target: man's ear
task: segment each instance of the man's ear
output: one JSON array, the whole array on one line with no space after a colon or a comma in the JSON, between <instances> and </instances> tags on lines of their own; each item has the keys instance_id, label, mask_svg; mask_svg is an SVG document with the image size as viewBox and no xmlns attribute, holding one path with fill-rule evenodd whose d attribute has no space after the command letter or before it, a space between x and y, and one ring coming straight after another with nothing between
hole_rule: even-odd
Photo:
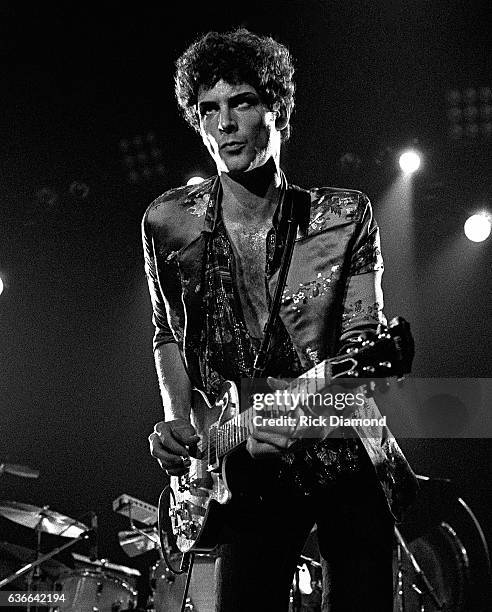
<instances>
[{"instance_id":1,"label":"man's ear","mask_svg":"<svg viewBox=\"0 0 492 612\"><path fill-rule=\"evenodd\" d=\"M277 115L275 122L275 126L278 131L281 131L287 127L290 119L290 115L287 111L286 107L282 104L278 104L274 109Z\"/></svg>"}]
</instances>

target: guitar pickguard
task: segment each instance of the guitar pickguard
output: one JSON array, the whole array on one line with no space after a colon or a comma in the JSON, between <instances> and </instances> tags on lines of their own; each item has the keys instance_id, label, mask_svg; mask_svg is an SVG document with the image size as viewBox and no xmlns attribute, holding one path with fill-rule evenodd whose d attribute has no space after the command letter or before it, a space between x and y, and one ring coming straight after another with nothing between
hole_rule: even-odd
<instances>
[{"instance_id":1,"label":"guitar pickguard","mask_svg":"<svg viewBox=\"0 0 492 612\"><path fill-rule=\"evenodd\" d=\"M178 547L183 553L191 550L200 551L208 551L215 547L215 540L213 535L220 511L218 506L228 503L232 495L227 480L226 470L227 458L222 461L210 460L208 432L214 423L222 424L237 415L239 411L239 397L236 386L229 380L222 389L215 403L211 405L203 393L196 391L194 397L194 406L192 422L200 437L197 456L191 458L191 464L187 474L179 477L171 476L171 492L170 514L173 532L176 537Z\"/></svg>"}]
</instances>

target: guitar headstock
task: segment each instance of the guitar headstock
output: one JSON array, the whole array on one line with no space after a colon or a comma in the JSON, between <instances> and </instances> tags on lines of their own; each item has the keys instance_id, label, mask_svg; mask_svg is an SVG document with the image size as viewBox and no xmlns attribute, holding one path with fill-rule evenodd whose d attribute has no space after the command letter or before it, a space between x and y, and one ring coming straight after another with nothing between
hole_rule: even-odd
<instances>
[{"instance_id":1,"label":"guitar headstock","mask_svg":"<svg viewBox=\"0 0 492 612\"><path fill-rule=\"evenodd\" d=\"M374 336L366 339L361 337L357 346L349 349L346 355L337 357L330 361L332 365L333 378L351 377L376 378L395 376L401 380L406 374L410 373L415 351L414 342L409 323L402 317L394 317L387 326L380 325Z\"/></svg>"}]
</instances>

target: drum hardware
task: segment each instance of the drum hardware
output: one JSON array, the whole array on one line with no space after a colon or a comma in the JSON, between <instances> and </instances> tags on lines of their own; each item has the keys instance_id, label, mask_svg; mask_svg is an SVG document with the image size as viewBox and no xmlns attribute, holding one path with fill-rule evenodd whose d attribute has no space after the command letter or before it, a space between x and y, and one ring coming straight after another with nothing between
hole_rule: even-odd
<instances>
[{"instance_id":1,"label":"drum hardware","mask_svg":"<svg viewBox=\"0 0 492 612\"><path fill-rule=\"evenodd\" d=\"M90 571L102 571L107 570L125 575L126 579L134 579L140 577L141 575L140 571L134 568L129 567L113 563L106 559L101 559L93 560L89 557L76 553L72 553L73 560L79 563L79 569L86 569Z\"/></svg>"},{"instance_id":2,"label":"drum hardware","mask_svg":"<svg viewBox=\"0 0 492 612\"><path fill-rule=\"evenodd\" d=\"M322 568L321 563L318 562L313 559L302 554L301 554L299 558L303 561L316 568Z\"/></svg>"},{"instance_id":3,"label":"drum hardware","mask_svg":"<svg viewBox=\"0 0 492 612\"><path fill-rule=\"evenodd\" d=\"M418 476L421 485L419 496L416 501L405 513L403 523L399 527L409 548L428 578L445 609L455 612L484 611L489 610L492 593L492 575L490 567L490 556L484 532L476 516L461 496L452 479ZM412 587L414 569L408 557L403 553L404 574L403 583L406 611L418 608L419 594ZM426 596L426 611L437 610L432 599ZM398 559L394 558L394 577L397 578Z\"/></svg>"},{"instance_id":4,"label":"drum hardware","mask_svg":"<svg viewBox=\"0 0 492 612\"><path fill-rule=\"evenodd\" d=\"M418 603L420 611L424 611L424 599L426 595L429 595L436 606L438 610L443 610L443 604L440 600L430 582L406 543L398 528L395 525L394 530L397 543L397 558L398 562L397 577L397 608L398 612L405 612L405 605L403 583L403 552L411 564L415 573L415 577L412 582L411 587L418 596Z\"/></svg>"},{"instance_id":5,"label":"drum hardware","mask_svg":"<svg viewBox=\"0 0 492 612\"><path fill-rule=\"evenodd\" d=\"M169 554L171 550L167 537L162 537L157 527L158 521L158 508L139 499L126 494L122 494L112 502L114 511L128 518L130 526L130 530L123 530L118 533L118 537L120 545L128 556L134 557L152 550L157 550L160 558L163 559L165 555ZM135 522L143 523L144 527L137 526Z\"/></svg>"},{"instance_id":6,"label":"drum hardware","mask_svg":"<svg viewBox=\"0 0 492 612\"><path fill-rule=\"evenodd\" d=\"M465 511L470 518L478 534L483 549L487 567L487 572L489 580L492 584L492 568L490 554L486 538L482 528L477 518L467 503L463 499L463 498L459 496L457 500L459 504Z\"/></svg>"},{"instance_id":7,"label":"drum hardware","mask_svg":"<svg viewBox=\"0 0 492 612\"><path fill-rule=\"evenodd\" d=\"M182 598L182 600L180 612L187 612L189 609L189 600L188 595L192 573L194 564L195 556L195 552L185 552L182 556L180 568L180 572L186 573L186 580L184 592Z\"/></svg>"},{"instance_id":8,"label":"drum hardware","mask_svg":"<svg viewBox=\"0 0 492 612\"><path fill-rule=\"evenodd\" d=\"M154 506L126 494L122 494L113 501L113 510L118 513L128 517L131 522L135 521L143 523L148 526L156 524L158 519L158 508Z\"/></svg>"},{"instance_id":9,"label":"drum hardware","mask_svg":"<svg viewBox=\"0 0 492 612\"><path fill-rule=\"evenodd\" d=\"M79 541L89 538L93 530L77 520L50 510L49 506L39 507L17 502L4 501L0 503L0 514L12 521L36 530L36 541L35 560L25 565L7 577L0 581L0 589L23 575L28 574L27 580L28 594L32 591L40 577L40 566L65 549L69 548ZM41 533L47 533L72 538L69 542L41 556ZM28 606L28 611L32 608Z\"/></svg>"},{"instance_id":10,"label":"drum hardware","mask_svg":"<svg viewBox=\"0 0 492 612\"><path fill-rule=\"evenodd\" d=\"M452 480L448 478L436 477L430 477L423 475L415 474L416 479L425 482L443 483L447 484L451 484Z\"/></svg>"},{"instance_id":11,"label":"drum hardware","mask_svg":"<svg viewBox=\"0 0 492 612\"><path fill-rule=\"evenodd\" d=\"M27 594L34 593L41 591L53 591L53 586L57 577L64 571L69 569L66 565L54 559L50 559L42 563L35 569L14 580L8 585L7 589L17 591L21 591ZM25 564L39 558L39 551L29 548L7 542L0 542L0 559L9 563L2 563L2 569L8 571L3 571L1 575L9 575L17 569L20 564Z\"/></svg>"},{"instance_id":12,"label":"drum hardware","mask_svg":"<svg viewBox=\"0 0 492 612\"><path fill-rule=\"evenodd\" d=\"M164 528L164 521L169 521L171 516L170 507L170 497L172 497L174 505L176 505L175 493L169 483L161 492L158 502L158 522L157 526L160 540L160 555L166 564L169 571L175 575L186 574L186 581L181 603L180 612L185 612L190 610L190 601L188 597L188 593L196 554L194 551L183 551L179 570L172 566L170 559L170 555L171 549L168 544L169 540L168 532ZM166 495L169 491L169 496ZM170 533L173 533L171 528Z\"/></svg>"},{"instance_id":13,"label":"drum hardware","mask_svg":"<svg viewBox=\"0 0 492 612\"><path fill-rule=\"evenodd\" d=\"M36 555L36 551L33 549L9 542L4 541L0 541L0 558L6 560L10 560L11 564L17 565L18 561L25 563L29 562L35 559ZM60 561L53 559L49 559L40 565L41 570L47 579L54 581L62 572L69 571L69 567Z\"/></svg>"},{"instance_id":14,"label":"drum hardware","mask_svg":"<svg viewBox=\"0 0 492 612\"><path fill-rule=\"evenodd\" d=\"M55 549L50 552L40 556L34 561L17 570L15 573L0 581L0 588L5 586L17 578L23 575L42 564L56 555L80 541L87 538L89 535L90 530L88 528L87 531L63 545Z\"/></svg>"},{"instance_id":15,"label":"drum hardware","mask_svg":"<svg viewBox=\"0 0 492 612\"><path fill-rule=\"evenodd\" d=\"M0 463L0 476L6 473L16 476L21 477L34 479L38 478L40 474L39 470L24 465L18 464Z\"/></svg>"},{"instance_id":16,"label":"drum hardware","mask_svg":"<svg viewBox=\"0 0 492 612\"><path fill-rule=\"evenodd\" d=\"M140 555L151 550L159 549L160 545L157 528L151 527L142 530L138 529L126 531L119 531L118 536L120 545L128 556L133 557Z\"/></svg>"},{"instance_id":17,"label":"drum hardware","mask_svg":"<svg viewBox=\"0 0 492 612\"><path fill-rule=\"evenodd\" d=\"M122 531L118 534L120 545L127 554L132 557L146 552L150 550L157 549L162 558L162 552L160 546L160 539L158 530L155 526L158 521L158 508L152 505L130 496L126 494L122 494L113 501L113 510L118 513L128 517L131 529L130 531ZM135 521L145 524L147 527L142 529L136 526ZM167 539L165 545L168 546Z\"/></svg>"},{"instance_id":18,"label":"drum hardware","mask_svg":"<svg viewBox=\"0 0 492 612\"><path fill-rule=\"evenodd\" d=\"M89 512L90 518L91 533L89 540L89 556L91 560L95 560L99 557L98 550L98 518L96 513L92 511Z\"/></svg>"}]
</instances>

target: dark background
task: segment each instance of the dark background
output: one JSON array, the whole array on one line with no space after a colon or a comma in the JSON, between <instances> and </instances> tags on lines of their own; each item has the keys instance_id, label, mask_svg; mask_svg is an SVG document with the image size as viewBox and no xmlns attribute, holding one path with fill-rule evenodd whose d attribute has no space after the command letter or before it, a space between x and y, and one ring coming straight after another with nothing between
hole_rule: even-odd
<instances>
[{"instance_id":1,"label":"dark background","mask_svg":"<svg viewBox=\"0 0 492 612\"><path fill-rule=\"evenodd\" d=\"M43 505L74 518L91 509L99 515L101 557L145 569L152 560L149 555L132 560L119 548L116 533L128 526L124 518L112 512L112 500L124 492L156 505L163 482L162 473L148 453L147 435L162 415L151 349L151 311L143 271L139 223L148 203L164 190L184 183L193 174L211 175L214 170L199 139L178 115L173 96L173 62L198 33L243 25L287 43L296 59L297 93L292 135L282 163L290 179L302 185L337 185L364 190L371 197L381 228L386 267L384 284L387 315L405 315L412 323L417 345L415 376L488 377L492 375L491 279L492 241L476 244L466 241L461 228L469 215L484 207L492 211L491 140L483 136L453 140L448 135L446 91L492 86L492 60L488 2L369 1L335 2L293 0L288 2L188 4L179 2L173 9L141 5L56 8L24 8L5 2L0 9L0 40L2 108L0 210L0 272L6 286L0 300L0 461L33 465L42 471L37 481L5 475L0 479L0 499ZM458 492L470 505L491 540L490 440L401 441L417 473L452 478ZM398 199L392 187L398 179L395 154L410 143L420 145L425 163L413 180L413 195ZM129 170L143 168L146 162L124 161L122 145L128 155L137 148L132 139L143 136L143 153L159 148L160 175L149 166L150 177L129 179ZM34 532L0 518L1 538L34 547ZM340 158L348 153L360 160L358 167L342 165Z\"/></svg>"}]
</instances>

